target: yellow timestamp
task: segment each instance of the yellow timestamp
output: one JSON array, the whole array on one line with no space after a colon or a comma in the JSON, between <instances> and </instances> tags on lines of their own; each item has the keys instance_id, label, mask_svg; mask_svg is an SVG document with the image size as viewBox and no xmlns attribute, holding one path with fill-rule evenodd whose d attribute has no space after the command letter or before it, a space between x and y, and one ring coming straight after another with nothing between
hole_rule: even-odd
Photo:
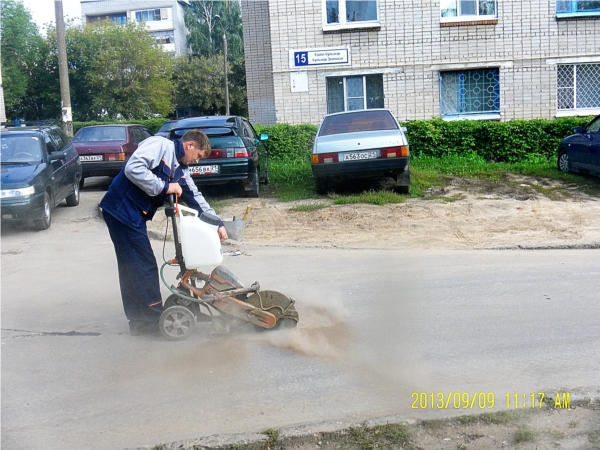
<instances>
[{"instance_id":1,"label":"yellow timestamp","mask_svg":"<svg viewBox=\"0 0 600 450\"><path fill-rule=\"evenodd\" d=\"M544 406L550 407L556 409L569 409L571 405L570 393L564 392L557 392L553 398L544 392L538 392L524 393L514 392L514 393L505 393L506 407L507 409L526 408L541 408Z\"/></svg>"},{"instance_id":2,"label":"yellow timestamp","mask_svg":"<svg viewBox=\"0 0 600 450\"><path fill-rule=\"evenodd\" d=\"M500 404L496 405L496 397L494 392L411 392L412 401L411 408L414 409L492 409L496 406L503 406ZM526 408L541 408L545 406L555 409L569 409L571 404L570 393L562 392L557 392L554 397L548 395L544 392L539 392L523 393L516 392L503 394L505 401L504 405L507 409Z\"/></svg>"},{"instance_id":3,"label":"yellow timestamp","mask_svg":"<svg viewBox=\"0 0 600 450\"><path fill-rule=\"evenodd\" d=\"M495 405L495 394L492 392L439 392L435 393L419 392L412 392L412 409L492 409Z\"/></svg>"}]
</instances>

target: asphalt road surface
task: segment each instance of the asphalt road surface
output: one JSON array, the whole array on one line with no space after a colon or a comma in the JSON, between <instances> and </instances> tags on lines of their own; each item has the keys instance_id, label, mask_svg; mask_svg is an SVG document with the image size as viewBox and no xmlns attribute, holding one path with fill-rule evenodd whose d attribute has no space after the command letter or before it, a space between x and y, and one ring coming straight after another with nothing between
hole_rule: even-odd
<instances>
[{"instance_id":1,"label":"asphalt road surface","mask_svg":"<svg viewBox=\"0 0 600 450\"><path fill-rule=\"evenodd\" d=\"M390 415L423 418L506 409L507 394L529 401L531 393L569 392L573 397L600 394L600 250L496 251L368 250L242 246L242 256L226 258L225 263L247 286L258 279L263 289L278 290L296 299L301 321L296 330L257 332L245 326L226 336L212 336L210 324L201 324L194 335L184 342L168 342L157 336L130 337L120 301L115 256L106 228L94 209L102 193L84 190L80 207L58 207L49 231L37 232L26 226L3 225L1 238L2 352L2 447L8 449L116 449L146 446L221 433L258 432L268 428L334 421L357 421ZM449 407L413 409L416 393L485 394L484 403L458 411ZM158 261L163 258L163 243L152 241ZM170 242L164 249L167 259L175 255ZM166 274L174 282L174 271Z\"/></svg>"}]
</instances>

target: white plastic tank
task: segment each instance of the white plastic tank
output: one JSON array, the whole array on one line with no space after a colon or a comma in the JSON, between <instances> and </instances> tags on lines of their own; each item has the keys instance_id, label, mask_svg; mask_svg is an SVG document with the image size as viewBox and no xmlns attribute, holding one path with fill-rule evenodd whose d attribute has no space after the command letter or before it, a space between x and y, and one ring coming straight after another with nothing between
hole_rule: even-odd
<instances>
[{"instance_id":1,"label":"white plastic tank","mask_svg":"<svg viewBox=\"0 0 600 450\"><path fill-rule=\"evenodd\" d=\"M179 230L183 256L185 261L185 265L187 269L196 269L200 267L210 267L211 269L221 263L223 259L220 240L217 232L219 220L217 217L209 215L206 219L204 213L199 219L197 210L195 210L178 204L179 212Z\"/></svg>"}]
</instances>

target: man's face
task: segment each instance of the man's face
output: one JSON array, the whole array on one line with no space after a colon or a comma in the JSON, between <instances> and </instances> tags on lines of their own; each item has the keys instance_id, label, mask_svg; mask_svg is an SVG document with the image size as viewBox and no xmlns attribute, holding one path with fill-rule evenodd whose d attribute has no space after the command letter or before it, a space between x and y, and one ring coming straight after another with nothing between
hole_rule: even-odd
<instances>
[{"instance_id":1,"label":"man's face","mask_svg":"<svg viewBox=\"0 0 600 450\"><path fill-rule=\"evenodd\" d=\"M183 145L185 154L183 158L179 161L183 164L188 165L192 163L195 163L202 159L206 159L208 156L208 151L205 149L197 149L193 141L183 142Z\"/></svg>"}]
</instances>

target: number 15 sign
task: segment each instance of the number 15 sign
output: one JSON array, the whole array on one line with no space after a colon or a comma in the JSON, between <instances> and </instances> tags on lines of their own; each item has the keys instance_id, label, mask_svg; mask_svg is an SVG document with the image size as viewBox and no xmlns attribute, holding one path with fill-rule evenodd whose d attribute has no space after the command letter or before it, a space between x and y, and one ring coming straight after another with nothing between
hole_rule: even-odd
<instances>
[{"instance_id":1,"label":"number 15 sign","mask_svg":"<svg viewBox=\"0 0 600 450\"><path fill-rule=\"evenodd\" d=\"M350 53L348 47L337 47L335 48L305 49L299 50L290 50L289 57L290 68L301 68L334 65L350 65Z\"/></svg>"}]
</instances>

